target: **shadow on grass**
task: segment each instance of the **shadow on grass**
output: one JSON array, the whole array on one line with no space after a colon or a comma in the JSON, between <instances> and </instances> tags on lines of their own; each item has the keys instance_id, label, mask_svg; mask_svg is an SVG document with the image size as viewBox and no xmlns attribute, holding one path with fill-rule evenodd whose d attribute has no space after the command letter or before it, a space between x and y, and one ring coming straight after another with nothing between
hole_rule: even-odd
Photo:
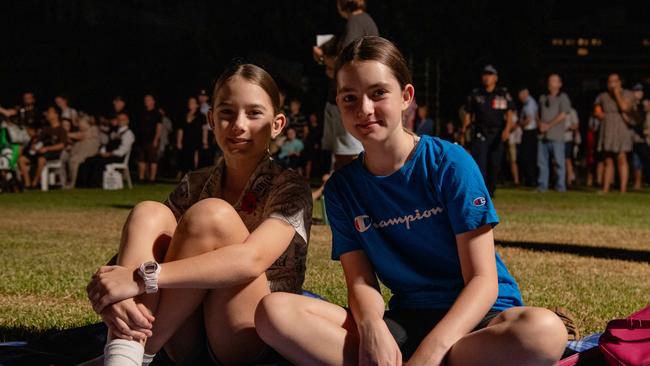
<instances>
[{"instance_id":1,"label":"shadow on grass","mask_svg":"<svg viewBox=\"0 0 650 366\"><path fill-rule=\"evenodd\" d=\"M586 246L573 244L551 243L526 242L516 241L495 241L496 244L503 247L519 248L536 251L546 251L551 252L572 254L580 256L608 259L614 259L644 263L650 263L650 251L620 248Z\"/></svg>"},{"instance_id":2,"label":"shadow on grass","mask_svg":"<svg viewBox=\"0 0 650 366\"><path fill-rule=\"evenodd\" d=\"M0 345L0 364L9 366L18 365L74 365L100 355L106 339L106 328L103 323L98 323L76 328L64 330L56 330L36 331L32 329L0 327L0 337L3 341L14 340L27 341L18 343L4 344Z\"/></svg>"},{"instance_id":3,"label":"shadow on grass","mask_svg":"<svg viewBox=\"0 0 650 366\"><path fill-rule=\"evenodd\" d=\"M125 209L129 210L133 209L135 205L131 204L112 204L108 206L110 207L120 209Z\"/></svg>"}]
</instances>

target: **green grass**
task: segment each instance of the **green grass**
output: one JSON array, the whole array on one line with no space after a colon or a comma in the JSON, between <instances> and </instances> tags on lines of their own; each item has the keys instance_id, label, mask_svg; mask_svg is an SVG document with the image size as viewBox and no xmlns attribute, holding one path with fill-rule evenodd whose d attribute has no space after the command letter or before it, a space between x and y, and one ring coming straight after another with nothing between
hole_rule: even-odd
<instances>
[{"instance_id":1,"label":"green grass","mask_svg":"<svg viewBox=\"0 0 650 366\"><path fill-rule=\"evenodd\" d=\"M650 303L650 262L641 260L622 260L619 254L631 251L647 258L650 253L650 192L617 194L602 197L590 192L552 193L538 194L521 190L501 189L495 202L502 223L495 228L498 251L519 283L526 303L535 306L565 306L576 315L581 332L588 333L602 329L608 319L624 316ZM0 195L0 329L0 341L27 338L52 329L63 329L99 321L85 299L85 284L95 269L113 255L117 248L121 227L131 207L141 200L164 200L173 185L154 185L119 191L86 190L38 192ZM329 300L342 305L346 304L346 291L339 263L328 260L331 236L326 226L313 226L305 288L326 296ZM536 243L556 244L569 251L539 251ZM612 248L603 255L601 248ZM527 242L522 248L515 243ZM314 215L320 215L318 204Z\"/></svg>"}]
</instances>

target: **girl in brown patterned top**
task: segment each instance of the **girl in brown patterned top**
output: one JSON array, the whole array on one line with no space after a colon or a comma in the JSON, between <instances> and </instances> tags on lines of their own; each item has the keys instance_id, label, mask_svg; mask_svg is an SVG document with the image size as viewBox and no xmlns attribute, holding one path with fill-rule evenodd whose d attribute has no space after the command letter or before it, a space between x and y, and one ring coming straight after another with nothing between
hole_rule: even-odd
<instances>
[{"instance_id":1,"label":"girl in brown patterned top","mask_svg":"<svg viewBox=\"0 0 650 366\"><path fill-rule=\"evenodd\" d=\"M142 344L146 349L143 364L150 362L154 354L164 347L166 354L178 364L192 363L207 342L200 338L206 334L208 349L214 361L226 364L246 364L263 361L270 353L255 331L254 317L256 306L265 295L274 291L301 293L311 218L311 193L307 184L296 172L284 171L271 160L267 152L270 141L279 134L286 123L286 117L278 111L278 89L271 77L258 66L243 64L228 69L216 83L212 108L208 118L223 155L217 165L187 174L164 203L142 202L133 209L124 227L117 266L100 267L88 287L88 295L94 309L108 325L111 338L105 350L105 364L138 364L142 358Z\"/></svg>"}]
</instances>

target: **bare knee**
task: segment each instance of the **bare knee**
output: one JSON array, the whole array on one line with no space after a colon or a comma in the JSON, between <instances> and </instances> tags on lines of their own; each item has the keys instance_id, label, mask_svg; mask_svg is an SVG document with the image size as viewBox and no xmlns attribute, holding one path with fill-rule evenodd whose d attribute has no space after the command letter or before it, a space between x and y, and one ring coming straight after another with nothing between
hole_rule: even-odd
<instances>
[{"instance_id":1,"label":"bare knee","mask_svg":"<svg viewBox=\"0 0 650 366\"><path fill-rule=\"evenodd\" d=\"M209 235L221 237L233 227L237 222L241 223L241 219L235 210L230 204L223 200L215 198L208 198L199 201L189 208L181 220L182 230L189 236L199 237Z\"/></svg>"},{"instance_id":2,"label":"bare knee","mask_svg":"<svg viewBox=\"0 0 650 366\"><path fill-rule=\"evenodd\" d=\"M527 351L536 358L542 360L557 360L562 354L565 348L568 336L565 326L558 316L549 310L542 308L526 307L514 317L509 320L509 325L507 328L507 334L512 337L513 341L520 345L522 349Z\"/></svg>"},{"instance_id":3,"label":"bare knee","mask_svg":"<svg viewBox=\"0 0 650 366\"><path fill-rule=\"evenodd\" d=\"M265 296L258 305L255 312L255 325L258 335L267 343L275 339L282 333L283 329L290 329L295 324L291 319L296 315L299 310L295 300L297 295L287 293L277 292Z\"/></svg>"},{"instance_id":4,"label":"bare knee","mask_svg":"<svg viewBox=\"0 0 650 366\"><path fill-rule=\"evenodd\" d=\"M142 201L135 206L132 210L128 220L129 226L133 226L139 229L154 229L158 230L163 229L172 229L172 234L176 223L175 217L169 208L160 202L152 201Z\"/></svg>"}]
</instances>

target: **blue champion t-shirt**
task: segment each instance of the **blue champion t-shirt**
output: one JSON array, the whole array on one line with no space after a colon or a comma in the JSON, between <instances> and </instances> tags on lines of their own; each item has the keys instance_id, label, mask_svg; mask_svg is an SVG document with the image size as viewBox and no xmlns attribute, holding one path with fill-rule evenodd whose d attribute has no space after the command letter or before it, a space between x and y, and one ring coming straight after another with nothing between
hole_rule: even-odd
<instances>
[{"instance_id":1,"label":"blue champion t-shirt","mask_svg":"<svg viewBox=\"0 0 650 366\"><path fill-rule=\"evenodd\" d=\"M326 209L333 236L332 259L338 260L341 255L356 250L364 250L379 278L393 293L389 308L414 308L449 309L464 287L455 235L473 230L487 224L496 225L499 220L478 167L470 155L461 147L433 137L422 136L413 155L399 170L388 176L374 176L363 167L363 156L333 174L325 188ZM500 257L496 255L499 291L493 310L502 310L523 304L517 283L508 271Z\"/></svg>"}]
</instances>

